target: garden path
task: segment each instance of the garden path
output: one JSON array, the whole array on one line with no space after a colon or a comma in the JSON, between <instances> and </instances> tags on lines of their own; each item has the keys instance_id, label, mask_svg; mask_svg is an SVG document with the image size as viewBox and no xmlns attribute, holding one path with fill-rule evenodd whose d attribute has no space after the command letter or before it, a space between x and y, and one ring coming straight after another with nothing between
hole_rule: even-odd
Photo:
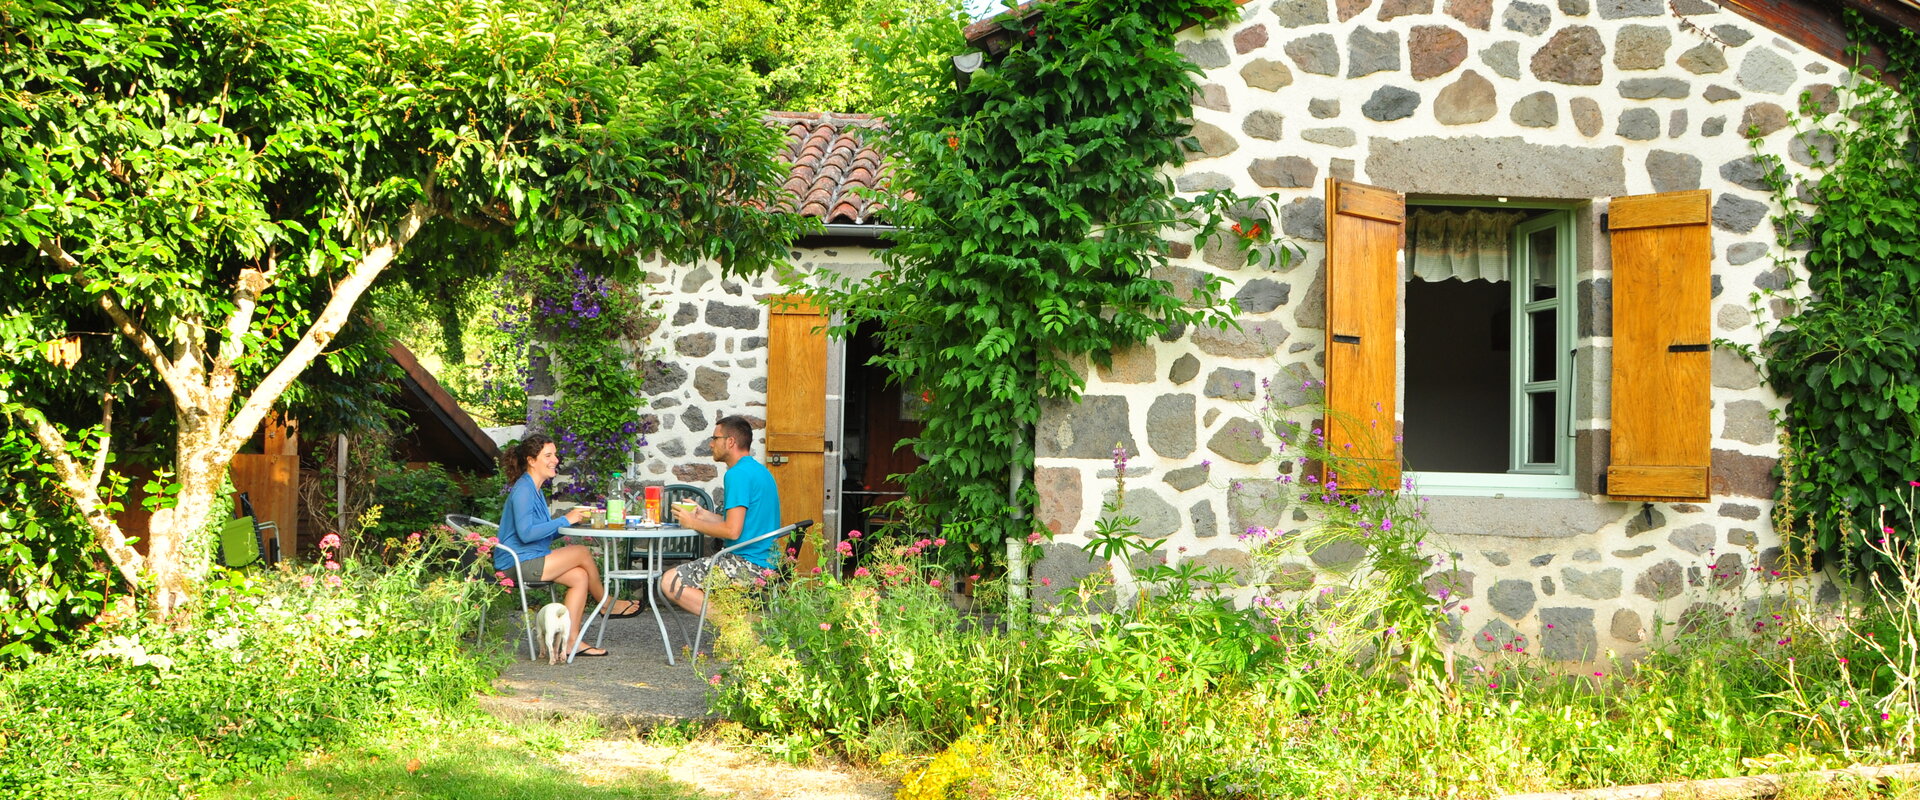
<instances>
[{"instance_id":1,"label":"garden path","mask_svg":"<svg viewBox=\"0 0 1920 800\"><path fill-rule=\"evenodd\" d=\"M606 783L632 772L658 772L717 797L752 800L885 800L894 796L894 782L848 769L822 765L802 767L781 763L749 749L700 740L671 747L617 734L639 734L660 725L714 718L707 704L709 665L700 673L677 652L678 666L666 665L660 638L650 614L612 622L603 641L608 656L576 659L572 664L553 665L525 658L524 638L516 640L515 660L500 672L495 694L478 697L480 705L495 716L507 720L530 718L592 718L614 737L592 740L560 757L563 764L589 784ZM679 610L663 611L669 633L681 648L688 644L696 618Z\"/></svg>"},{"instance_id":2,"label":"garden path","mask_svg":"<svg viewBox=\"0 0 1920 800\"><path fill-rule=\"evenodd\" d=\"M562 764L589 784L613 781L632 772L665 773L669 778L718 797L745 800L890 800L895 796L896 782L841 767L826 765L796 766L782 763L747 748L700 741L673 746L653 744L641 740L593 740L561 757Z\"/></svg>"},{"instance_id":3,"label":"garden path","mask_svg":"<svg viewBox=\"0 0 1920 800\"><path fill-rule=\"evenodd\" d=\"M678 665L669 667L652 615L643 611L639 617L611 620L602 644L609 653L604 657L575 659L571 664L550 665L544 660L530 661L525 658L524 634L516 627L512 629L520 635L515 660L504 669L495 684L499 694L479 698L480 705L499 718L595 718L609 731L644 731L657 725L708 718L706 674L695 670L678 651L687 645L695 623L694 616L676 609L663 611L668 631L675 642ZM589 645L597 630L587 633Z\"/></svg>"}]
</instances>

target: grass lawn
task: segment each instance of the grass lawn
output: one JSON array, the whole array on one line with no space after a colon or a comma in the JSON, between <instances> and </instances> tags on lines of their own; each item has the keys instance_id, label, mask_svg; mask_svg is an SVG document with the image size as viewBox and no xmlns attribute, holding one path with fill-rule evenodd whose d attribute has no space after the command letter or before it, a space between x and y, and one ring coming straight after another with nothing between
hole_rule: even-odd
<instances>
[{"instance_id":1,"label":"grass lawn","mask_svg":"<svg viewBox=\"0 0 1920 800\"><path fill-rule=\"evenodd\" d=\"M555 756L572 745L591 737L595 732L585 726L550 723L508 725L476 712L450 719L428 719L396 729L368 732L347 746L313 754L295 762L279 775L239 782L205 794L211 800L270 798L274 800L321 800L325 798L381 798L385 800L545 800L707 800L710 795L655 772L632 773L610 781L584 778L562 767Z\"/></svg>"}]
</instances>

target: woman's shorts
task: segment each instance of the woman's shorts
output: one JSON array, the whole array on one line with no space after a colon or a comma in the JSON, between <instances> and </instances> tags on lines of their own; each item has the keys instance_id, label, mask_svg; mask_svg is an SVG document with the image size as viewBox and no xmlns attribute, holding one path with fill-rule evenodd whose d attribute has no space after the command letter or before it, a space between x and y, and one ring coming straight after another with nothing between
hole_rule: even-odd
<instances>
[{"instance_id":1,"label":"woman's shorts","mask_svg":"<svg viewBox=\"0 0 1920 800\"><path fill-rule=\"evenodd\" d=\"M520 572L525 581L540 581L543 574L545 556L528 559L524 559L519 562ZM514 577L510 570L506 572L506 577Z\"/></svg>"},{"instance_id":2,"label":"woman's shorts","mask_svg":"<svg viewBox=\"0 0 1920 800\"><path fill-rule=\"evenodd\" d=\"M763 579L765 569L732 552L698 559L680 565L677 570L683 585L705 589L728 583L739 586L750 586L757 579ZM720 577L713 576L717 572Z\"/></svg>"}]
</instances>

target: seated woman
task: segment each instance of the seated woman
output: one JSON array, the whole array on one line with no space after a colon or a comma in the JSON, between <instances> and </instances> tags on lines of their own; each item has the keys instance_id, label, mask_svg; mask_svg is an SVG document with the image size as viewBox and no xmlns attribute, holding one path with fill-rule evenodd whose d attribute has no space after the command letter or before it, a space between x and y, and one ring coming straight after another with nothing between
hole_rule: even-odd
<instances>
[{"instance_id":1,"label":"seated woman","mask_svg":"<svg viewBox=\"0 0 1920 800\"><path fill-rule=\"evenodd\" d=\"M584 508L576 507L558 515L551 514L540 488L557 474L558 459L555 444L544 434L528 435L505 454L506 477L511 487L502 513L498 534L499 542L520 555L521 574L530 579L557 582L567 587L563 603L570 614L568 642L577 642L587 599L599 602L605 590L590 550L583 545L569 545L554 550L552 543L562 525L577 524L588 516ZM632 617L641 611L639 602L626 599L609 611L613 617ZM497 549L493 557L496 570L512 570L512 555ZM575 650L577 656L605 656L605 649L588 647Z\"/></svg>"}]
</instances>

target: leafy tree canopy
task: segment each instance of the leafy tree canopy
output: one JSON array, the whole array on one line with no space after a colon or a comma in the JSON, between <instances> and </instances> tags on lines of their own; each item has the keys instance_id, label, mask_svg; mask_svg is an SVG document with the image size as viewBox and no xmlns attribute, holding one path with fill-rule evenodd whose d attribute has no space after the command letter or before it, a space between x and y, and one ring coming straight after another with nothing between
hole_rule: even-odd
<instances>
[{"instance_id":1,"label":"leafy tree canopy","mask_svg":"<svg viewBox=\"0 0 1920 800\"><path fill-rule=\"evenodd\" d=\"M0 413L42 445L74 507L125 581L147 588L161 614L190 597L206 566L205 522L230 458L310 363L343 356L335 340L372 280L390 270L459 274L464 262L446 254L520 243L578 251L589 267L622 276L637 271L635 252L657 252L677 260L713 257L732 271L755 271L779 259L799 222L766 212L784 175L772 156L780 144L733 67L712 60L710 48L677 48L641 65L602 62L599 34L565 18L554 6L522 0L293 0L116 2L0 0L0 337ZM116 399L145 415L166 407L171 467L143 554L134 551L114 521L109 463ZM79 363L55 365L43 356L68 336L84 343Z\"/></svg>"},{"instance_id":2,"label":"leafy tree canopy","mask_svg":"<svg viewBox=\"0 0 1920 800\"><path fill-rule=\"evenodd\" d=\"M568 14L605 35L599 46L607 49L609 58L639 65L671 58L689 49L710 51L715 60L740 67L748 77L743 83L768 108L803 111L870 112L878 66L863 52L868 43L917 20L956 14L951 4L937 0L586 0L571 7Z\"/></svg>"}]
</instances>

